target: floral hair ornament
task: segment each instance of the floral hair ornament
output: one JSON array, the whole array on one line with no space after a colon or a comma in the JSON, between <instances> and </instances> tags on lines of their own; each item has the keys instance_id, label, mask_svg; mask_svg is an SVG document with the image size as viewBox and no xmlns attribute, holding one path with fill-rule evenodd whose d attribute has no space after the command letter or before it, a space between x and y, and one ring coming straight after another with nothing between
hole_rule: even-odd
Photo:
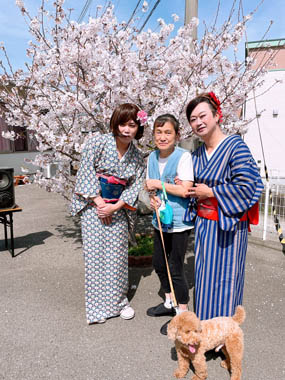
<instances>
[{"instance_id":1,"label":"floral hair ornament","mask_svg":"<svg viewBox=\"0 0 285 380\"><path fill-rule=\"evenodd\" d=\"M138 112L137 115L137 120L139 120L141 125L143 126L144 125L147 123L148 117L147 113L143 110L142 110Z\"/></svg>"},{"instance_id":2,"label":"floral hair ornament","mask_svg":"<svg viewBox=\"0 0 285 380\"><path fill-rule=\"evenodd\" d=\"M222 122L223 114L222 116L221 105L220 107L221 103L220 101L217 97L214 92L209 92L208 95L213 101L217 106L217 112L219 116L219 123Z\"/></svg>"}]
</instances>

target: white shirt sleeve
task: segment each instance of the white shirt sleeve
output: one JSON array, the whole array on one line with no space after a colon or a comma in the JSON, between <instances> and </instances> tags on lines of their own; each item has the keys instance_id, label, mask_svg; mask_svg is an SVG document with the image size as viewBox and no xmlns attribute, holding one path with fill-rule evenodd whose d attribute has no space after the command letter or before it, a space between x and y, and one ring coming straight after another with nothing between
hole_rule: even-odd
<instances>
[{"instance_id":1,"label":"white shirt sleeve","mask_svg":"<svg viewBox=\"0 0 285 380\"><path fill-rule=\"evenodd\" d=\"M184 152L179 161L177 169L177 175L181 181L194 181L193 165L191 153L189 152Z\"/></svg>"}]
</instances>

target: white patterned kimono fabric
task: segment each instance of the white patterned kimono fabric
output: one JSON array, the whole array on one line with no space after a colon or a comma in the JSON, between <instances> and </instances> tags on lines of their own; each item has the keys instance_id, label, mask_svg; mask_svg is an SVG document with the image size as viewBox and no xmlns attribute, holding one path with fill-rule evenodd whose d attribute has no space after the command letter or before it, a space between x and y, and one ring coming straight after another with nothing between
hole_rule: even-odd
<instances>
[{"instance_id":1,"label":"white patterned kimono fabric","mask_svg":"<svg viewBox=\"0 0 285 380\"><path fill-rule=\"evenodd\" d=\"M130 206L134 206L144 180L145 164L141 152L131 143L129 148L121 160L119 160L114 136L110 133L91 138L87 143L82 155L80 168L77 175L77 179L71 209L73 215L80 213L85 264L85 294L87 322L90 324L101 320L119 315L122 308L128 304L127 294L128 288L128 225L125 210L120 210L112 215L112 223L108 225L103 225L97 215L95 207L91 205L90 198L100 194L100 185L95 172L99 172L118 177L127 181L127 185L120 198Z\"/></svg>"}]
</instances>

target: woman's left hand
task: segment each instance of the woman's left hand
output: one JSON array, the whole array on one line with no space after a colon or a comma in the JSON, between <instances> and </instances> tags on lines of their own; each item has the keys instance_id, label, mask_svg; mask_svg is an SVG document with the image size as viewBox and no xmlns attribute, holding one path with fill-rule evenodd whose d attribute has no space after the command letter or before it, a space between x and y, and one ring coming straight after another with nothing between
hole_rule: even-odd
<instances>
[{"instance_id":1,"label":"woman's left hand","mask_svg":"<svg viewBox=\"0 0 285 380\"><path fill-rule=\"evenodd\" d=\"M195 186L190 188L189 192L189 196L192 197L197 198L200 200L207 199L205 198L215 197L211 188L205 184L196 183Z\"/></svg>"},{"instance_id":2,"label":"woman's left hand","mask_svg":"<svg viewBox=\"0 0 285 380\"><path fill-rule=\"evenodd\" d=\"M105 203L105 204L101 206L97 206L97 213L99 218L103 218L107 217L112 216L112 215L115 211L115 206L113 204L109 203Z\"/></svg>"},{"instance_id":3,"label":"woman's left hand","mask_svg":"<svg viewBox=\"0 0 285 380\"><path fill-rule=\"evenodd\" d=\"M159 189L161 189L161 181L157 179L149 179L145 181L145 187L147 191L153 191Z\"/></svg>"}]
</instances>

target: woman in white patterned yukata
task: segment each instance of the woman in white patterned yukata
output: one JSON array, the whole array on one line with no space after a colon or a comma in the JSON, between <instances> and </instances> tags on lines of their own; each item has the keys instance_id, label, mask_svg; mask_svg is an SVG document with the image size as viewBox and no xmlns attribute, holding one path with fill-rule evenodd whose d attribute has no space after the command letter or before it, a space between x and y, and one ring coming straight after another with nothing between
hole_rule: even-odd
<instances>
[{"instance_id":1,"label":"woman in white patterned yukata","mask_svg":"<svg viewBox=\"0 0 285 380\"><path fill-rule=\"evenodd\" d=\"M120 315L124 319L132 319L135 313L127 298L128 284L128 225L126 209L133 210L144 180L145 166L143 156L133 143L133 139L140 139L143 134L143 125L146 121L146 113L142 111L135 105L129 103L120 105L114 110L110 122L111 133L96 136L89 139L82 153L80 168L78 172L71 209L73 215L80 214L84 256L85 260L85 295L87 323L104 323L106 319Z\"/></svg>"}]
</instances>

